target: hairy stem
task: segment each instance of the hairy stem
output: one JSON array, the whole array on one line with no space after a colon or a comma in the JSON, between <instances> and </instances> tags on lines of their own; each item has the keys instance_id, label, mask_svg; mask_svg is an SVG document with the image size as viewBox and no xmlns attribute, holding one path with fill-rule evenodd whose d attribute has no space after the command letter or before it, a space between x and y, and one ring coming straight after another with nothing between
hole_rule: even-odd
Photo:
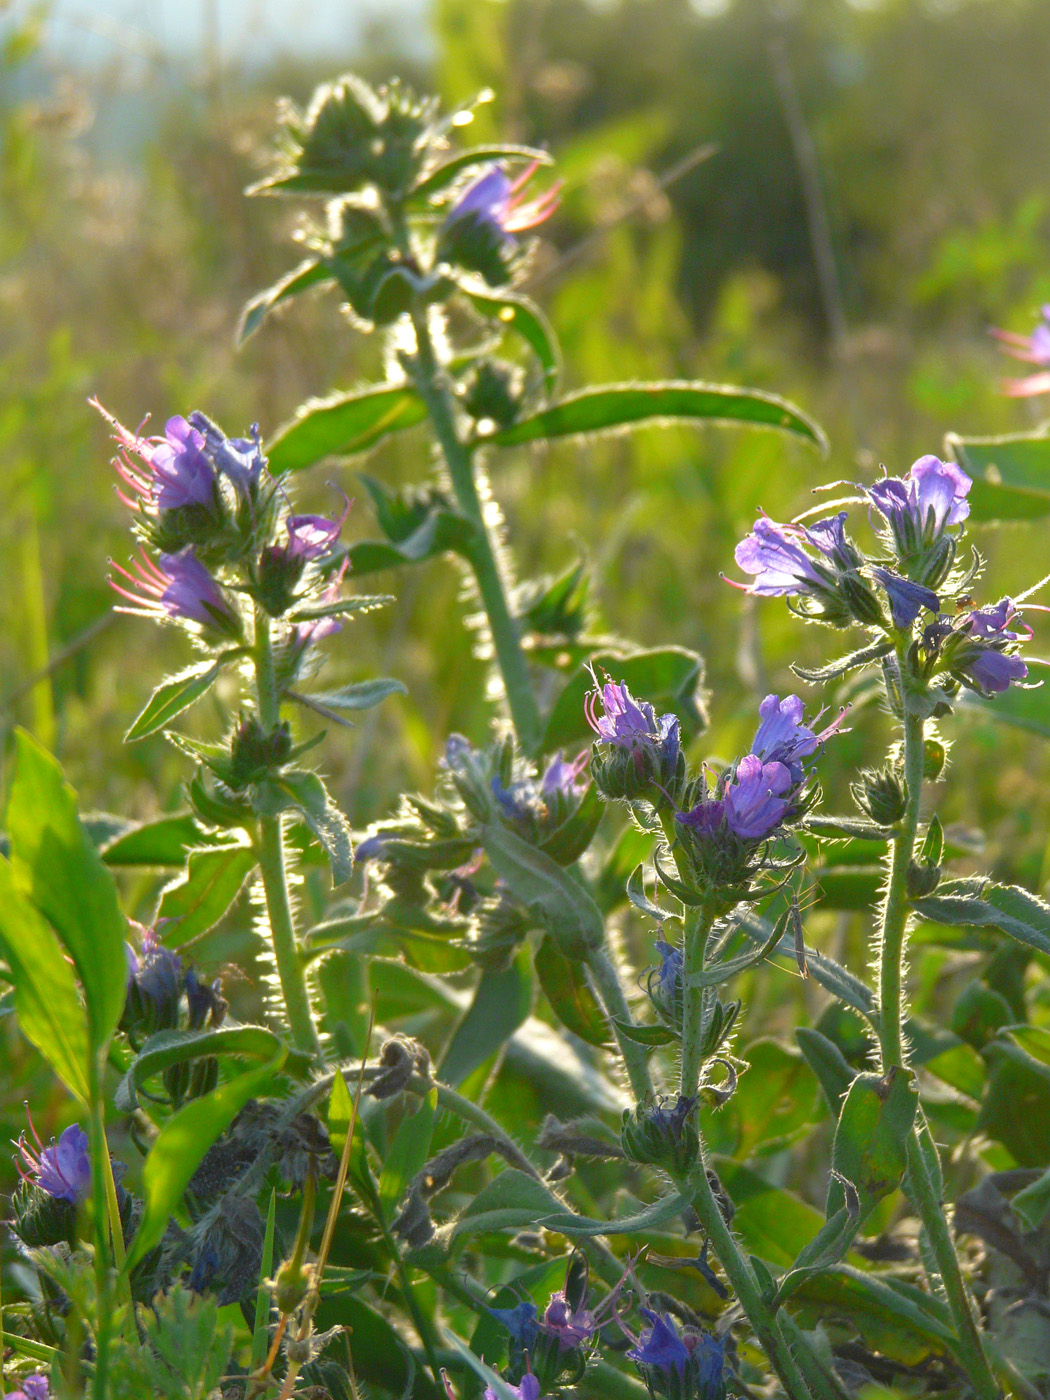
<instances>
[{"instance_id":1,"label":"hairy stem","mask_svg":"<svg viewBox=\"0 0 1050 1400\"><path fill-rule=\"evenodd\" d=\"M681 1050L681 1093L685 1098L697 1095L702 1061L702 1045L704 1030L704 989L691 985L691 979L702 970L707 942L716 912L706 899L701 905L687 910L684 927L682 1052Z\"/></svg>"},{"instance_id":2,"label":"hairy stem","mask_svg":"<svg viewBox=\"0 0 1050 1400\"><path fill-rule=\"evenodd\" d=\"M416 384L428 410L448 471L460 511L474 525L474 537L470 549L470 560L487 621L513 725L522 749L531 757L538 753L542 734L540 715L516 623L511 614L493 540L487 525L477 487L471 451L458 432L450 394L437 360L423 307L415 307L412 314L416 343Z\"/></svg>"},{"instance_id":3,"label":"hairy stem","mask_svg":"<svg viewBox=\"0 0 1050 1400\"><path fill-rule=\"evenodd\" d=\"M905 1013L903 978L908 920L907 873L914 856L919 820L924 763L924 722L921 712L910 709L911 695L905 689L904 770L908 802L890 854L887 890L882 913L879 964L879 1034L882 1071L906 1064L903 1028ZM941 1201L940 1182L930 1167L937 1159L937 1149L921 1106L917 1114L908 1151L907 1186L931 1243L958 1336L958 1357L979 1400L997 1400L1001 1393L984 1350L974 1306L967 1288Z\"/></svg>"},{"instance_id":4,"label":"hairy stem","mask_svg":"<svg viewBox=\"0 0 1050 1400\"><path fill-rule=\"evenodd\" d=\"M770 1363L791 1400L841 1400L841 1393L827 1385L821 1385L815 1367L807 1367L808 1383L762 1291L749 1261L727 1225L707 1175L702 1153L686 1184L694 1192L693 1205L734 1292ZM808 1349L803 1341L798 1344L800 1352Z\"/></svg>"},{"instance_id":5,"label":"hairy stem","mask_svg":"<svg viewBox=\"0 0 1050 1400\"><path fill-rule=\"evenodd\" d=\"M615 965L604 947L588 950L586 957L587 967L606 1013L610 1017L633 1093L639 1102L653 1095L653 1085L648 1066L648 1059L645 1048L632 1040L622 1032L616 1022L634 1023Z\"/></svg>"},{"instance_id":6,"label":"hairy stem","mask_svg":"<svg viewBox=\"0 0 1050 1400\"><path fill-rule=\"evenodd\" d=\"M290 1029L296 1047L321 1059L321 1046L310 1003L305 970L298 946L290 897L282 828L280 816L260 816L258 823L256 851L266 902L272 944ZM275 677L269 617L259 608L256 613L254 659L260 723L266 731L280 723L280 698Z\"/></svg>"}]
</instances>

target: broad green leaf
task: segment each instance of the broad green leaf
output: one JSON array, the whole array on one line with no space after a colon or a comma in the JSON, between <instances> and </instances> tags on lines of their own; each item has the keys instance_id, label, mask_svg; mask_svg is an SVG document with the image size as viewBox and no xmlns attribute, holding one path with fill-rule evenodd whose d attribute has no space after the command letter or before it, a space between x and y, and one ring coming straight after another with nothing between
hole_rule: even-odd
<instances>
[{"instance_id":1,"label":"broad green leaf","mask_svg":"<svg viewBox=\"0 0 1050 1400\"><path fill-rule=\"evenodd\" d=\"M6 860L0 859L0 952L8 965L15 990L15 1009L22 1032L41 1053L73 1095L86 1104L89 1096L89 1052L85 1010L78 994L75 977L53 929L27 897L16 888L12 868Z\"/></svg>"},{"instance_id":2,"label":"broad green leaf","mask_svg":"<svg viewBox=\"0 0 1050 1400\"><path fill-rule=\"evenodd\" d=\"M307 401L292 420L280 428L268 444L269 467L273 474L300 471L330 457L346 457L366 451L387 435L420 424L426 417L425 406L413 387L406 383L386 385Z\"/></svg>"},{"instance_id":3,"label":"broad green leaf","mask_svg":"<svg viewBox=\"0 0 1050 1400\"><path fill-rule=\"evenodd\" d=\"M350 546L348 556L355 576L399 567L407 563L418 563L448 552L456 553L468 558L476 530L472 522L448 510L435 510L429 514L411 534L399 541L362 541Z\"/></svg>"},{"instance_id":4,"label":"broad green leaf","mask_svg":"<svg viewBox=\"0 0 1050 1400\"><path fill-rule=\"evenodd\" d=\"M172 920L160 929L162 943L174 948L181 947L209 930L222 918L233 903L256 864L255 852L247 840L237 843L196 850L190 853L186 873L167 886L161 897L155 921Z\"/></svg>"},{"instance_id":5,"label":"broad green leaf","mask_svg":"<svg viewBox=\"0 0 1050 1400\"><path fill-rule=\"evenodd\" d=\"M149 1036L114 1092L114 1104L121 1113L131 1113L137 1105L137 1093L148 1079L175 1065L210 1056L227 1056L267 1061L284 1056L286 1073L292 1070L300 1074L309 1069L309 1057L288 1049L272 1030L261 1026L223 1026L200 1031L166 1030Z\"/></svg>"},{"instance_id":6,"label":"broad green leaf","mask_svg":"<svg viewBox=\"0 0 1050 1400\"><path fill-rule=\"evenodd\" d=\"M466 170L494 162L518 161L530 164L537 163L545 165L552 165L552 157L543 150L515 144L491 144L471 148L449 158L420 178L410 192L409 199L428 199L442 192Z\"/></svg>"},{"instance_id":7,"label":"broad green leaf","mask_svg":"<svg viewBox=\"0 0 1050 1400\"><path fill-rule=\"evenodd\" d=\"M282 302L317 284L332 279L333 273L325 261L315 258L310 258L303 261L269 287L259 292L249 300L243 309L236 333L236 342L239 346L252 335L272 309Z\"/></svg>"},{"instance_id":8,"label":"broad green leaf","mask_svg":"<svg viewBox=\"0 0 1050 1400\"><path fill-rule=\"evenodd\" d=\"M502 1171L467 1204L452 1231L453 1242L467 1235L511 1229L535 1228L538 1219L559 1207L558 1199L543 1182L516 1168L508 1167Z\"/></svg>"},{"instance_id":9,"label":"broad green leaf","mask_svg":"<svg viewBox=\"0 0 1050 1400\"><path fill-rule=\"evenodd\" d=\"M440 1079L457 1088L475 1070L499 1052L509 1038L527 1018L531 1010L532 984L529 952L523 948L507 968L494 971L483 970L468 1009L456 1028L440 1063Z\"/></svg>"},{"instance_id":10,"label":"broad green leaf","mask_svg":"<svg viewBox=\"0 0 1050 1400\"><path fill-rule=\"evenodd\" d=\"M929 1356L946 1356L952 1348L953 1334L944 1305L920 1289L897 1280L877 1278L845 1264L835 1264L815 1274L800 1285L794 1293L794 1306L803 1306L806 1317L847 1319L857 1328L867 1346L894 1359L906 1367L919 1367Z\"/></svg>"},{"instance_id":11,"label":"broad green leaf","mask_svg":"<svg viewBox=\"0 0 1050 1400\"><path fill-rule=\"evenodd\" d=\"M568 1030L587 1043L600 1048L608 1048L612 1042L606 1017L583 973L578 961L565 956L551 937L547 934L541 941L534 955L534 968L541 987L555 1015Z\"/></svg>"},{"instance_id":12,"label":"broad green leaf","mask_svg":"<svg viewBox=\"0 0 1050 1400\"><path fill-rule=\"evenodd\" d=\"M428 1156L436 1119L437 1091L433 1089L410 1111L406 1111L390 1146L384 1155L379 1184L379 1199L387 1221L412 1180L422 1168Z\"/></svg>"},{"instance_id":13,"label":"broad green leaf","mask_svg":"<svg viewBox=\"0 0 1050 1400\"><path fill-rule=\"evenodd\" d=\"M591 663L600 679L606 671L614 682L626 682L635 698L651 703L657 711L670 710L677 714L681 722L683 739L687 742L705 727L706 717L698 699L698 691L703 679L703 661L698 655L683 648L668 647L626 655L605 651L595 654ZM551 752L594 736L584 714L584 699L595 684L590 671L581 667L568 682L556 700L548 719L543 741L544 752Z\"/></svg>"},{"instance_id":14,"label":"broad green leaf","mask_svg":"<svg viewBox=\"0 0 1050 1400\"><path fill-rule=\"evenodd\" d=\"M700 422L733 423L779 428L805 438L826 451L826 440L819 426L787 401L761 391L693 382L668 382L664 383L599 386L574 393L529 416L484 436L481 441L505 446L612 431L640 425Z\"/></svg>"},{"instance_id":15,"label":"broad green leaf","mask_svg":"<svg viewBox=\"0 0 1050 1400\"><path fill-rule=\"evenodd\" d=\"M740 1076L736 1091L711 1125L711 1134L733 1133L733 1154L740 1157L767 1156L810 1132L818 1109L817 1092L802 1056L792 1048L768 1037L763 1037L746 1044L738 1053L748 1067Z\"/></svg>"},{"instance_id":16,"label":"broad green leaf","mask_svg":"<svg viewBox=\"0 0 1050 1400\"><path fill-rule=\"evenodd\" d=\"M670 1044L678 1040L679 1036L667 1026L660 1024L638 1024L613 1017L613 1021L620 1036L636 1044L653 1049Z\"/></svg>"},{"instance_id":17,"label":"broad green leaf","mask_svg":"<svg viewBox=\"0 0 1050 1400\"><path fill-rule=\"evenodd\" d=\"M336 690L309 694L309 699L337 711L345 710L352 711L369 709L395 693L405 695L409 692L403 682L390 678L378 678L346 685Z\"/></svg>"},{"instance_id":18,"label":"broad green leaf","mask_svg":"<svg viewBox=\"0 0 1050 1400\"><path fill-rule=\"evenodd\" d=\"M472 286L464 289L468 298L480 314L498 321L503 328L515 331L530 347L543 367L546 390L553 389L560 371L560 353L554 330L538 307L519 293L481 291Z\"/></svg>"},{"instance_id":19,"label":"broad green leaf","mask_svg":"<svg viewBox=\"0 0 1050 1400\"><path fill-rule=\"evenodd\" d=\"M604 921L589 893L554 861L499 824L489 823L482 828L482 841L495 871L506 882L512 893L531 911L565 956L580 957L589 949L601 946L604 939Z\"/></svg>"},{"instance_id":20,"label":"broad green leaf","mask_svg":"<svg viewBox=\"0 0 1050 1400\"><path fill-rule=\"evenodd\" d=\"M140 740L164 728L180 713L206 694L217 678L223 665L222 661L209 661L198 664L168 679L155 689L151 697L124 736L125 743Z\"/></svg>"},{"instance_id":21,"label":"broad green leaf","mask_svg":"<svg viewBox=\"0 0 1050 1400\"><path fill-rule=\"evenodd\" d=\"M284 1047L268 1064L242 1074L181 1108L163 1126L149 1153L142 1171L142 1184L145 1206L139 1227L127 1256L126 1270L130 1270L159 1243L197 1167L207 1151L250 1099L266 1092L285 1062Z\"/></svg>"},{"instance_id":22,"label":"broad green leaf","mask_svg":"<svg viewBox=\"0 0 1050 1400\"><path fill-rule=\"evenodd\" d=\"M127 921L120 909L113 876L78 821L75 794L64 779L57 763L24 731L15 732L15 756L7 813L15 881L50 921L73 961L84 992L93 1049L101 1049L118 1023L124 1008L127 976L125 945Z\"/></svg>"},{"instance_id":23,"label":"broad green leaf","mask_svg":"<svg viewBox=\"0 0 1050 1400\"><path fill-rule=\"evenodd\" d=\"M949 433L945 440L946 451L974 480L968 497L971 522L1034 520L1050 515L1050 436L1040 433L983 438L964 438Z\"/></svg>"},{"instance_id":24,"label":"broad green leaf","mask_svg":"<svg viewBox=\"0 0 1050 1400\"><path fill-rule=\"evenodd\" d=\"M1001 1035L987 1044L982 1053L989 1066L989 1080L976 1125L978 1129L1004 1145L1019 1166L1044 1169L1050 1157L1050 1068L1031 1055L1009 1035Z\"/></svg>"},{"instance_id":25,"label":"broad green leaf","mask_svg":"<svg viewBox=\"0 0 1050 1400\"><path fill-rule=\"evenodd\" d=\"M711 1161L724 1188L737 1207L732 1226L750 1251L775 1269L790 1268L803 1242L814 1237L824 1224L823 1215L796 1196L773 1185L752 1169L729 1159L717 1157Z\"/></svg>"},{"instance_id":26,"label":"broad green leaf","mask_svg":"<svg viewBox=\"0 0 1050 1400\"><path fill-rule=\"evenodd\" d=\"M858 1194L862 1220L868 1216L880 1200L899 1187L906 1165L906 1148L918 1106L918 1095L914 1072L893 1066L885 1077L872 1073L858 1074L849 1086L842 1104L832 1150L832 1165L835 1172L853 1184ZM833 1177L828 1194L827 1215L829 1219L846 1204L842 1185Z\"/></svg>"},{"instance_id":27,"label":"broad green leaf","mask_svg":"<svg viewBox=\"0 0 1050 1400\"><path fill-rule=\"evenodd\" d=\"M1008 1036L1032 1058L1042 1065L1050 1067L1050 1029L1040 1026L1023 1025L1005 1027L1001 1034Z\"/></svg>"},{"instance_id":28,"label":"broad green leaf","mask_svg":"<svg viewBox=\"0 0 1050 1400\"><path fill-rule=\"evenodd\" d=\"M189 812L162 818L133 827L125 831L102 848L103 861L110 867L180 867L184 865L189 851L206 843L209 839Z\"/></svg>"}]
</instances>

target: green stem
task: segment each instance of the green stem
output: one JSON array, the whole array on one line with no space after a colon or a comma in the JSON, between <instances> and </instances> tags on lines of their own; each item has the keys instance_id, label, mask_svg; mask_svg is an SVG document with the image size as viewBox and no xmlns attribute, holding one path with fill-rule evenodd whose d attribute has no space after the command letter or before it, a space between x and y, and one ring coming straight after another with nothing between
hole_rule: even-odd
<instances>
[{"instance_id":1,"label":"green stem","mask_svg":"<svg viewBox=\"0 0 1050 1400\"><path fill-rule=\"evenodd\" d=\"M727 1226L707 1175L702 1153L686 1184L694 1193L693 1206L738 1300L766 1355L791 1400L841 1400L841 1395L825 1386L808 1384L769 1304L764 1297L751 1265Z\"/></svg>"},{"instance_id":2,"label":"green stem","mask_svg":"<svg viewBox=\"0 0 1050 1400\"><path fill-rule=\"evenodd\" d=\"M300 954L291 905L280 816L260 816L258 823L256 851L266 902L272 944L290 1029L296 1047L320 1059L323 1055L311 1007L304 965ZM269 617L259 608L256 612L254 659L260 724L264 730L272 730L280 720L280 698L275 675Z\"/></svg>"},{"instance_id":3,"label":"green stem","mask_svg":"<svg viewBox=\"0 0 1050 1400\"><path fill-rule=\"evenodd\" d=\"M530 757L538 754L542 736L540 715L518 629L509 609L504 581L477 487L471 450L460 437L449 392L436 357L427 322L425 308L415 307L411 313L416 341L416 385L428 411L445 460L459 509L475 528L469 555L487 621L514 728L521 747Z\"/></svg>"},{"instance_id":4,"label":"green stem","mask_svg":"<svg viewBox=\"0 0 1050 1400\"><path fill-rule=\"evenodd\" d=\"M691 980L702 970L707 942L716 913L710 902L706 899L701 905L687 910L684 923L683 996L682 1045L681 1058L681 1093L685 1098L697 1095L702 1062L702 1049L704 1030L704 989L691 985Z\"/></svg>"},{"instance_id":5,"label":"green stem","mask_svg":"<svg viewBox=\"0 0 1050 1400\"><path fill-rule=\"evenodd\" d=\"M617 1021L633 1024L633 1019L616 969L607 951L601 946L587 951L586 963L602 1005L611 1020L634 1096L639 1103L653 1095L653 1085L649 1070L645 1047L633 1041L620 1030Z\"/></svg>"},{"instance_id":6,"label":"green stem","mask_svg":"<svg viewBox=\"0 0 1050 1400\"><path fill-rule=\"evenodd\" d=\"M879 1034L882 1071L906 1064L903 1028L905 1013L903 978L909 910L906 875L914 856L919 821L924 763L924 720L920 709L912 710L912 703L919 698L904 682L904 773L908 802L890 854L887 890L883 907L879 963ZM907 1185L933 1249L958 1337L958 1357L978 1400L997 1400L1001 1393L984 1350L978 1324L942 1204L940 1186L929 1166L938 1155L925 1115L919 1107L908 1149ZM906 677L905 658L901 657L902 677Z\"/></svg>"}]
</instances>

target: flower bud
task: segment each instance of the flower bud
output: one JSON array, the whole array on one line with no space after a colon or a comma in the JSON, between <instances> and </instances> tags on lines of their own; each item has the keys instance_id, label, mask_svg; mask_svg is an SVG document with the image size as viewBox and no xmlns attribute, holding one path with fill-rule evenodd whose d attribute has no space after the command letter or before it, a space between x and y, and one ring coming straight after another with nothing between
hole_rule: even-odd
<instances>
[{"instance_id":1,"label":"flower bud","mask_svg":"<svg viewBox=\"0 0 1050 1400\"><path fill-rule=\"evenodd\" d=\"M237 792L258 781L285 762L291 751L292 745L289 723L281 722L267 733L253 715L242 719L232 738L229 765L225 776L229 786Z\"/></svg>"},{"instance_id":2,"label":"flower bud","mask_svg":"<svg viewBox=\"0 0 1050 1400\"><path fill-rule=\"evenodd\" d=\"M29 1249L54 1245L62 1241L73 1243L78 1209L72 1201L53 1196L29 1181L23 1181L11 1197L12 1218L9 1223L15 1234Z\"/></svg>"},{"instance_id":3,"label":"flower bud","mask_svg":"<svg viewBox=\"0 0 1050 1400\"><path fill-rule=\"evenodd\" d=\"M477 364L464 389L462 400L466 412L478 423L490 422L502 428L509 426L517 419L520 410L522 393L521 372L517 367L502 361L486 359Z\"/></svg>"},{"instance_id":4,"label":"flower bud","mask_svg":"<svg viewBox=\"0 0 1050 1400\"><path fill-rule=\"evenodd\" d=\"M902 818L906 809L907 795L906 786L901 775L890 765L878 770L864 770L859 782L852 785L851 790L857 805L880 826L892 826Z\"/></svg>"},{"instance_id":5,"label":"flower bud","mask_svg":"<svg viewBox=\"0 0 1050 1400\"><path fill-rule=\"evenodd\" d=\"M906 888L909 898L916 899L922 898L932 893L938 885L942 872L940 865L911 861L906 872Z\"/></svg>"},{"instance_id":6,"label":"flower bud","mask_svg":"<svg viewBox=\"0 0 1050 1400\"><path fill-rule=\"evenodd\" d=\"M839 590L852 618L863 625L885 627L886 619L881 605L876 595L869 585L856 573L851 572L842 575L838 582Z\"/></svg>"},{"instance_id":7,"label":"flower bud","mask_svg":"<svg viewBox=\"0 0 1050 1400\"><path fill-rule=\"evenodd\" d=\"M599 737L592 755L591 770L596 788L610 800L648 800L656 807L672 799L685 777L685 763L681 748L678 718L670 712L657 718L651 703L635 701L626 684L607 683L588 694L585 704L586 718Z\"/></svg>"},{"instance_id":8,"label":"flower bud","mask_svg":"<svg viewBox=\"0 0 1050 1400\"><path fill-rule=\"evenodd\" d=\"M621 1131L621 1144L628 1160L662 1167L677 1176L684 1176L695 1162L699 1151L699 1136L691 1117L699 1099L679 1095L672 1108L667 1108L663 1099L653 1105L636 1107L634 1111L624 1110Z\"/></svg>"},{"instance_id":9,"label":"flower bud","mask_svg":"<svg viewBox=\"0 0 1050 1400\"><path fill-rule=\"evenodd\" d=\"M474 932L469 945L477 961L485 969L491 971L503 970L508 966L533 925L522 906L501 891L496 897L481 901L474 912Z\"/></svg>"}]
</instances>

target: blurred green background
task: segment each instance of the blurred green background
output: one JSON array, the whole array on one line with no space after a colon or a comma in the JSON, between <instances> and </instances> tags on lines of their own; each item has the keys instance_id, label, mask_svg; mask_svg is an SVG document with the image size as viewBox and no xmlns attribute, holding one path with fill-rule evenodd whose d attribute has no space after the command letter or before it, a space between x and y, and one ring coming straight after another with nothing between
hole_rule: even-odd
<instances>
[{"instance_id":1,"label":"blurred green background","mask_svg":"<svg viewBox=\"0 0 1050 1400\"><path fill-rule=\"evenodd\" d=\"M590 561L601 629L651 643L676 642L704 653L712 696L708 750L729 755L748 739L757 695L793 686L787 663L848 649L848 641L799 624L777 603L755 608L719 579L759 505L778 518L808 508L817 483L903 469L952 430L979 435L1035 425L1039 406L1005 400L997 387L1008 366L986 333L991 323L1027 332L1050 293L1050 112L1045 99L1050 10L1041 0L696 1L435 0L390 11L337 5L319 35L294 6L185 5L179 28L165 5L94 6L86 3L0 9L4 48L0 111L0 447L2 452L0 694L3 729L22 722L59 753L88 806L138 818L177 805L186 762L158 737L125 749L120 738L165 668L187 660L180 639L136 618L111 618L106 559L129 554L126 514L113 494L106 429L85 403L92 393L129 425L200 407L235 434L257 419L268 435L306 398L382 376L381 346L352 332L333 295L301 299L236 352L233 333L242 303L296 260L294 203L243 197L266 164L278 95L305 101L316 82L349 66L376 80L397 73L453 103L492 87L471 132L549 145L565 183L563 202L533 260L529 291L546 309L563 343L566 387L634 377L689 377L759 386L791 398L826 426L831 460L777 434L730 430L654 430L588 444L507 452L489 464L523 576L562 568L580 552ZM396 605L349 628L330 648L332 681L396 674L411 688L323 750L339 798L358 826L388 811L401 785L427 786L446 734L454 728L480 739L492 712L461 616L456 569L443 560L374 583L399 595ZM957 756L941 802L947 821L990 830L989 862L1003 878L1044 885L1050 745L972 712L948 723ZM991 562L982 601L1020 591L1049 568L1045 529L1037 523L977 535ZM883 720L859 706L851 735L826 755L824 786L840 808L857 762L878 756ZM316 472L300 483L306 508L333 508L336 483L357 497L351 537L375 534L355 468ZM428 470L430 447L419 431L380 452L366 468L390 483L421 479ZM195 723L214 728L222 716L203 705Z\"/></svg>"}]
</instances>

